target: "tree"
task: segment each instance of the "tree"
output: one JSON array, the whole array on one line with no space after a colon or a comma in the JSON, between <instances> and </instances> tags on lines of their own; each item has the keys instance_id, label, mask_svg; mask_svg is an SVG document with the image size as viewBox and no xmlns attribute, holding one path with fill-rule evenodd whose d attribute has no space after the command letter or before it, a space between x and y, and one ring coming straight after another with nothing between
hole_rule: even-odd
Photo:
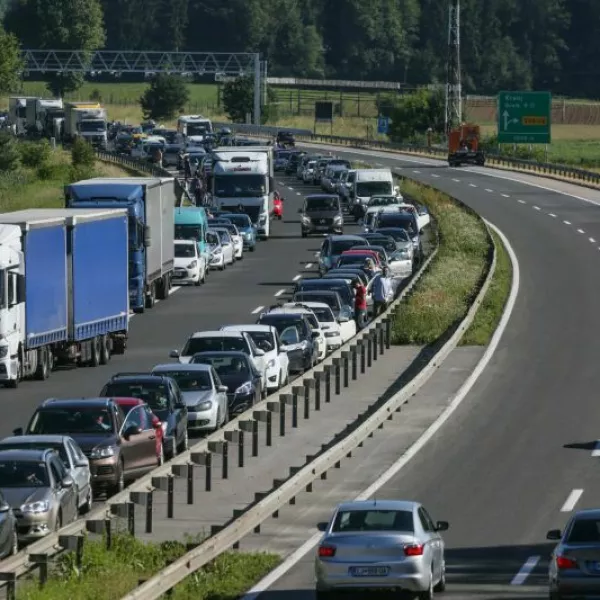
<instances>
[{"instance_id":1,"label":"tree","mask_svg":"<svg viewBox=\"0 0 600 600\"><path fill-rule=\"evenodd\" d=\"M398 101L396 106L391 111L391 120L389 133L391 140L402 142L409 141L419 135L424 135L429 128L440 133L443 129L445 118L445 101L442 92L433 92L423 89L412 94L404 96Z\"/></svg>"},{"instance_id":2,"label":"tree","mask_svg":"<svg viewBox=\"0 0 600 600\"><path fill-rule=\"evenodd\" d=\"M5 20L6 28L15 34L26 47L44 49L58 49L82 51L87 54L102 47L105 41L102 7L99 0L16 0L8 11ZM48 88L56 97L79 88L83 82L83 75L75 73L63 73L49 76Z\"/></svg>"},{"instance_id":3,"label":"tree","mask_svg":"<svg viewBox=\"0 0 600 600\"><path fill-rule=\"evenodd\" d=\"M141 98L140 103L145 119L166 120L174 118L176 114L182 112L189 101L189 90L183 78L179 76L161 73L155 76Z\"/></svg>"},{"instance_id":4,"label":"tree","mask_svg":"<svg viewBox=\"0 0 600 600\"><path fill-rule=\"evenodd\" d=\"M8 33L2 28L0 28L0 93L6 93L18 89L20 82L20 75L24 65L21 55L19 41L13 34Z\"/></svg>"},{"instance_id":5,"label":"tree","mask_svg":"<svg viewBox=\"0 0 600 600\"><path fill-rule=\"evenodd\" d=\"M222 94L222 100L226 113L234 123L244 123L246 120L246 115L253 112L254 82L252 78L247 76L238 78L224 84Z\"/></svg>"}]
</instances>

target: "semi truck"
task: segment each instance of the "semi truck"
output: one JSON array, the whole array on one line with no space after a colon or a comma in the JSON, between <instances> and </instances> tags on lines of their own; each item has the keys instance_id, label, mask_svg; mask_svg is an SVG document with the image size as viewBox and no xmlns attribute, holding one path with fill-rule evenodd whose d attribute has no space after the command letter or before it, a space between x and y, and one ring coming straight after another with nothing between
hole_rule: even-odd
<instances>
[{"instance_id":1,"label":"semi truck","mask_svg":"<svg viewBox=\"0 0 600 600\"><path fill-rule=\"evenodd\" d=\"M37 99L36 97L20 96L9 97L9 108L8 121L16 135L22 135L26 133L27 121L27 105Z\"/></svg>"},{"instance_id":2,"label":"semi truck","mask_svg":"<svg viewBox=\"0 0 600 600\"><path fill-rule=\"evenodd\" d=\"M89 101L91 102L70 102L65 104L65 110L63 132L63 136L66 141L74 141L76 138L81 137L95 146L103 148L107 148L107 114L105 109L97 102Z\"/></svg>"},{"instance_id":3,"label":"semi truck","mask_svg":"<svg viewBox=\"0 0 600 600\"><path fill-rule=\"evenodd\" d=\"M25 378L47 379L56 364L70 364L96 366L108 363L112 354L122 354L126 350L129 318L128 285L128 233L127 210L99 210L29 209L0 215L0 380L5 386L14 388Z\"/></svg>"},{"instance_id":4,"label":"semi truck","mask_svg":"<svg viewBox=\"0 0 600 600\"><path fill-rule=\"evenodd\" d=\"M214 161L212 175L212 189L213 199L219 210L243 211L250 217L257 229L258 237L265 240L269 238L270 232L270 216L273 210L273 203L275 190L273 152L270 146L254 146L248 149L241 147L219 147L213 150Z\"/></svg>"},{"instance_id":5,"label":"semi truck","mask_svg":"<svg viewBox=\"0 0 600 600\"><path fill-rule=\"evenodd\" d=\"M175 182L174 178L132 177L128 178L97 178L81 181L65 187L65 205L69 208L99 209L104 208L127 208L129 223L129 299L132 310L137 314L153 307L157 299L164 300L169 296L174 270L174 234ZM104 244L98 244L98 252L102 253Z\"/></svg>"},{"instance_id":6,"label":"semi truck","mask_svg":"<svg viewBox=\"0 0 600 600\"><path fill-rule=\"evenodd\" d=\"M205 134L212 133L213 131L212 121L206 117L199 115L183 115L178 118L177 127L178 133L185 138L192 136L204 136Z\"/></svg>"},{"instance_id":7,"label":"semi truck","mask_svg":"<svg viewBox=\"0 0 600 600\"><path fill-rule=\"evenodd\" d=\"M480 146L480 126L468 123L463 123L458 127L451 130L448 139L448 160L449 166L454 167L466 164L481 166L485 166L485 155Z\"/></svg>"},{"instance_id":8,"label":"semi truck","mask_svg":"<svg viewBox=\"0 0 600 600\"><path fill-rule=\"evenodd\" d=\"M39 135L46 135L53 131L52 124L52 119L64 117L64 109L62 99L52 99L36 98L34 100L27 102L26 109L26 125L27 131ZM48 137L52 137L50 134Z\"/></svg>"}]
</instances>

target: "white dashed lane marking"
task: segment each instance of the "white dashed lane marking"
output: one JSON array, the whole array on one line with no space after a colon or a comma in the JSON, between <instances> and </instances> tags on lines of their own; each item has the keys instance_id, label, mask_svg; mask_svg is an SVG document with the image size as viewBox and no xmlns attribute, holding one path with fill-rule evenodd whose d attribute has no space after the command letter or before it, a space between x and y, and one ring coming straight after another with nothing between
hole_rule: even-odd
<instances>
[{"instance_id":1,"label":"white dashed lane marking","mask_svg":"<svg viewBox=\"0 0 600 600\"><path fill-rule=\"evenodd\" d=\"M510 195L506 194L502 194L501 193L502 197L506 198L510 198Z\"/></svg>"},{"instance_id":2,"label":"white dashed lane marking","mask_svg":"<svg viewBox=\"0 0 600 600\"><path fill-rule=\"evenodd\" d=\"M274 294L275 297L279 297L286 292L286 289L281 289Z\"/></svg>"},{"instance_id":3,"label":"white dashed lane marking","mask_svg":"<svg viewBox=\"0 0 600 600\"><path fill-rule=\"evenodd\" d=\"M452 181L458 183L460 183L460 180L458 179L453 178Z\"/></svg>"},{"instance_id":4,"label":"white dashed lane marking","mask_svg":"<svg viewBox=\"0 0 600 600\"><path fill-rule=\"evenodd\" d=\"M519 571L511 581L511 585L523 585L531 573L537 565L541 557L539 556L532 556L528 558Z\"/></svg>"},{"instance_id":5,"label":"white dashed lane marking","mask_svg":"<svg viewBox=\"0 0 600 600\"><path fill-rule=\"evenodd\" d=\"M300 274L296 275L293 279L294 283L295 282L302 278L302 276L303 275Z\"/></svg>"},{"instance_id":6,"label":"white dashed lane marking","mask_svg":"<svg viewBox=\"0 0 600 600\"><path fill-rule=\"evenodd\" d=\"M566 225L571 225L571 222L567 221L568 220L563 220L563 223Z\"/></svg>"},{"instance_id":7,"label":"white dashed lane marking","mask_svg":"<svg viewBox=\"0 0 600 600\"><path fill-rule=\"evenodd\" d=\"M594 243L592 244L596 243L596 240L594 238L589 238L590 243Z\"/></svg>"},{"instance_id":8,"label":"white dashed lane marking","mask_svg":"<svg viewBox=\"0 0 600 600\"><path fill-rule=\"evenodd\" d=\"M581 234L584 234L585 232L585 231L581 229L577 229L577 232Z\"/></svg>"},{"instance_id":9,"label":"white dashed lane marking","mask_svg":"<svg viewBox=\"0 0 600 600\"><path fill-rule=\"evenodd\" d=\"M523 200L519 200L517 201L521 204L525 204L527 203Z\"/></svg>"},{"instance_id":10,"label":"white dashed lane marking","mask_svg":"<svg viewBox=\"0 0 600 600\"><path fill-rule=\"evenodd\" d=\"M264 308L264 306L258 306L257 308L253 310L251 314L257 314L263 310Z\"/></svg>"},{"instance_id":11,"label":"white dashed lane marking","mask_svg":"<svg viewBox=\"0 0 600 600\"><path fill-rule=\"evenodd\" d=\"M573 489L567 498L561 509L561 512L572 512L575 506L581 497L584 491L583 489Z\"/></svg>"},{"instance_id":12,"label":"white dashed lane marking","mask_svg":"<svg viewBox=\"0 0 600 600\"><path fill-rule=\"evenodd\" d=\"M489 193L493 193L493 190L491 189L485 189L485 191Z\"/></svg>"},{"instance_id":13,"label":"white dashed lane marking","mask_svg":"<svg viewBox=\"0 0 600 600\"><path fill-rule=\"evenodd\" d=\"M310 269L313 265L313 263L308 263L305 265L305 269L307 270Z\"/></svg>"},{"instance_id":14,"label":"white dashed lane marking","mask_svg":"<svg viewBox=\"0 0 600 600\"><path fill-rule=\"evenodd\" d=\"M557 215L553 213L548 213L548 217L549 216L553 218L557 218Z\"/></svg>"},{"instance_id":15,"label":"white dashed lane marking","mask_svg":"<svg viewBox=\"0 0 600 600\"><path fill-rule=\"evenodd\" d=\"M470 184L469 183L470 187L476 188L479 187L475 184L471 183Z\"/></svg>"},{"instance_id":16,"label":"white dashed lane marking","mask_svg":"<svg viewBox=\"0 0 600 600\"><path fill-rule=\"evenodd\" d=\"M533 206L533 209L539 211L541 210L541 208L537 206Z\"/></svg>"}]
</instances>

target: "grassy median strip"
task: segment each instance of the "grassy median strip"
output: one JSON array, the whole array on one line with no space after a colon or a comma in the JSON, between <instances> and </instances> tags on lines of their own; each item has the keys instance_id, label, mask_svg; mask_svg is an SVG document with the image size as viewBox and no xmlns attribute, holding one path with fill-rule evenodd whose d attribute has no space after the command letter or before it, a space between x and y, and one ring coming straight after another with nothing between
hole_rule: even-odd
<instances>
[{"instance_id":1,"label":"grassy median strip","mask_svg":"<svg viewBox=\"0 0 600 600\"><path fill-rule=\"evenodd\" d=\"M436 341L454 324L464 318L477 292L478 285L486 269L489 244L485 226L478 217L467 211L447 195L406 179L402 185L402 193L428 206L437 224L440 238L439 251L425 274L416 285L412 294L397 310L394 329L394 343L401 344L427 345Z\"/></svg>"},{"instance_id":2,"label":"grassy median strip","mask_svg":"<svg viewBox=\"0 0 600 600\"><path fill-rule=\"evenodd\" d=\"M489 343L501 319L505 305L510 293L512 282L512 266L510 257L500 237L492 232L496 248L497 256L496 267L488 290L471 326L467 331L459 344L466 346L483 346Z\"/></svg>"},{"instance_id":3,"label":"grassy median strip","mask_svg":"<svg viewBox=\"0 0 600 600\"><path fill-rule=\"evenodd\" d=\"M44 587L40 588L37 582L28 582L17 588L17 600L61 600L68 598L79 600L117 600L137 587L140 581L151 577L187 552L186 545L178 542L146 543L128 535L114 536L111 550L107 550L104 541L85 541L82 565L77 568L75 555L71 553L62 555ZM232 552L223 554L210 564L189 576L184 582L174 588L171 598L175 600L235 600L279 564L281 558L275 554Z\"/></svg>"}]
</instances>

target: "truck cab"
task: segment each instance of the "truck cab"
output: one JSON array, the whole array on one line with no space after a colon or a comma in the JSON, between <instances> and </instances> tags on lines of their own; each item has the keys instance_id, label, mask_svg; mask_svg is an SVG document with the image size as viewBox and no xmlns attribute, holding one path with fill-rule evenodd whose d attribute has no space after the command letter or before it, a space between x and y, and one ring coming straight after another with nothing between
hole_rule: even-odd
<instances>
[{"instance_id":1,"label":"truck cab","mask_svg":"<svg viewBox=\"0 0 600 600\"><path fill-rule=\"evenodd\" d=\"M213 128L211 120L201 115L183 115L178 118L177 127L177 131L185 138L192 136L203 136L208 133L213 133Z\"/></svg>"},{"instance_id":2,"label":"truck cab","mask_svg":"<svg viewBox=\"0 0 600 600\"><path fill-rule=\"evenodd\" d=\"M65 137L69 140L73 140L78 137L85 139L93 145L102 148L106 148L108 138L107 125L108 127L106 110L98 103L94 102L70 102L65 105L65 118L64 131Z\"/></svg>"},{"instance_id":3,"label":"truck cab","mask_svg":"<svg viewBox=\"0 0 600 600\"><path fill-rule=\"evenodd\" d=\"M196 241L198 248L199 257L203 264L201 267L201 272L205 272L208 276L209 271L208 267L210 260L210 251L206 239L206 233L208 228L206 210L202 207L177 207L174 214L175 234L175 239L192 239Z\"/></svg>"}]
</instances>

